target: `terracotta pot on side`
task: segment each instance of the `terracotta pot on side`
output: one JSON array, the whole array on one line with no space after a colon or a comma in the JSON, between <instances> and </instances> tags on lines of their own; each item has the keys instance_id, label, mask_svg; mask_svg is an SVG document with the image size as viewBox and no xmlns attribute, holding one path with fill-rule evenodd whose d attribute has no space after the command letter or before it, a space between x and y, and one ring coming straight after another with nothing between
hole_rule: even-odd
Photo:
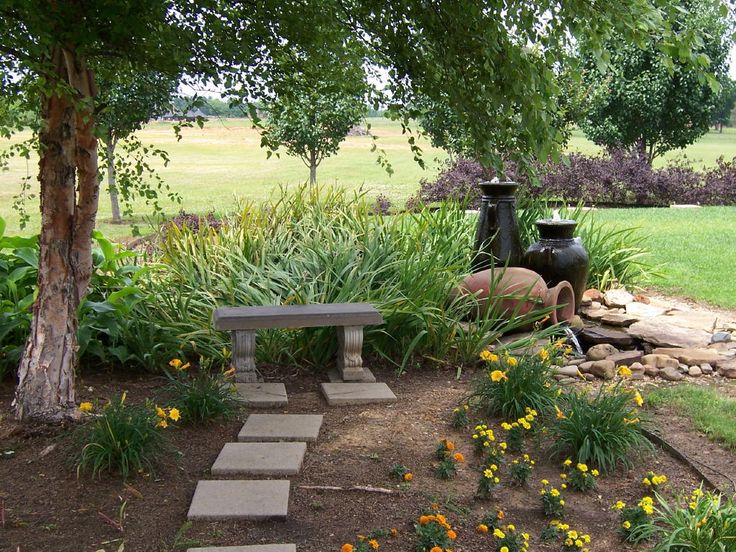
<instances>
[{"instance_id":1,"label":"terracotta pot on side","mask_svg":"<svg viewBox=\"0 0 736 552\"><path fill-rule=\"evenodd\" d=\"M515 267L488 269L472 274L465 278L460 286L460 292L474 294L479 300L479 310L482 314L491 306L498 304L504 317L522 316L543 308L556 307L549 315L551 324L569 321L575 314L574 290L569 282L563 281L551 288L547 287L543 278L537 273L527 269Z\"/></svg>"}]
</instances>

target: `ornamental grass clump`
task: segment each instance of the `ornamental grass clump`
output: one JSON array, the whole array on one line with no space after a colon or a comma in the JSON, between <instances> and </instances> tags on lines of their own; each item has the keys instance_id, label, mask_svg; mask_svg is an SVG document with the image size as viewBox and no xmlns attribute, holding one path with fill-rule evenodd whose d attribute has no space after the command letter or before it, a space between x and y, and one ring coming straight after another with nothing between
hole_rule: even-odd
<instances>
[{"instance_id":1,"label":"ornamental grass clump","mask_svg":"<svg viewBox=\"0 0 736 552\"><path fill-rule=\"evenodd\" d=\"M567 459L563 464L566 474L565 479L571 488L583 492L597 488L597 478L600 474L598 470L594 468L590 470L586 463L577 463L573 468L571 459Z\"/></svg>"},{"instance_id":2,"label":"ornamental grass clump","mask_svg":"<svg viewBox=\"0 0 736 552\"><path fill-rule=\"evenodd\" d=\"M78 429L74 439L83 447L76 458L77 472L90 471L93 478L107 471L118 471L125 481L131 473L152 471L162 454L169 452L171 448L164 432L171 422L176 422L181 418L178 408L161 408L148 401L143 405L126 405L126 392L117 399L112 400L97 414L91 414L95 407L90 407L91 403L82 403L90 420Z\"/></svg>"},{"instance_id":3,"label":"ornamental grass clump","mask_svg":"<svg viewBox=\"0 0 736 552\"><path fill-rule=\"evenodd\" d=\"M652 552L730 552L736 549L736 503L731 499L709 492L703 492L702 488L696 488L689 496L681 497L671 504L657 494L657 503L651 524L641 529L642 538L658 538L658 544L652 548Z\"/></svg>"},{"instance_id":4,"label":"ornamental grass clump","mask_svg":"<svg viewBox=\"0 0 736 552\"><path fill-rule=\"evenodd\" d=\"M581 463L595 466L604 473L610 472L619 466L628 469L632 467L634 457L653 450L653 446L644 436L641 431L641 422L638 407L644 403L639 393L622 387L620 381L613 385L603 385L592 398L583 392L573 392L563 396L561 414L550 429L553 453L562 457L568 456L576 463Z\"/></svg>"},{"instance_id":5,"label":"ornamental grass clump","mask_svg":"<svg viewBox=\"0 0 736 552\"><path fill-rule=\"evenodd\" d=\"M509 474L512 481L516 484L521 486L525 485L532 472L535 461L530 458L528 454L524 454L521 459L514 459L511 464L509 470Z\"/></svg>"},{"instance_id":6,"label":"ornamental grass clump","mask_svg":"<svg viewBox=\"0 0 736 552\"><path fill-rule=\"evenodd\" d=\"M241 404L237 390L231 380L234 374L234 367L224 372L214 371L211 367L211 362L201 360L199 367L195 369L187 362L174 358L169 361L169 367L174 371L164 370L169 382L167 390L173 401L179 407L184 423L197 424L220 418L228 420L233 418Z\"/></svg>"},{"instance_id":7,"label":"ornamental grass clump","mask_svg":"<svg viewBox=\"0 0 736 552\"><path fill-rule=\"evenodd\" d=\"M508 525L494 529L492 533L495 541L493 549L497 552L527 552L529 543L529 533L518 533L514 524L508 524Z\"/></svg>"},{"instance_id":8,"label":"ornamental grass clump","mask_svg":"<svg viewBox=\"0 0 736 552\"><path fill-rule=\"evenodd\" d=\"M550 484L549 480L541 480L542 488L539 493L541 498L544 514L549 517L560 519L564 517L564 507L566 502L564 497L560 490Z\"/></svg>"},{"instance_id":9,"label":"ornamental grass clump","mask_svg":"<svg viewBox=\"0 0 736 552\"><path fill-rule=\"evenodd\" d=\"M415 524L416 542L414 550L417 552L449 552L455 548L455 542L457 535L444 515L436 511L432 511L421 515Z\"/></svg>"},{"instance_id":10,"label":"ornamental grass clump","mask_svg":"<svg viewBox=\"0 0 736 552\"><path fill-rule=\"evenodd\" d=\"M557 387L555 380L551 377L550 356L543 358L539 354L517 357L506 354L499 354L483 351L480 358L485 361L487 368L485 375L475 382L472 400L488 415L512 419L523 417L528 409L532 409L544 415L554 410Z\"/></svg>"}]
</instances>

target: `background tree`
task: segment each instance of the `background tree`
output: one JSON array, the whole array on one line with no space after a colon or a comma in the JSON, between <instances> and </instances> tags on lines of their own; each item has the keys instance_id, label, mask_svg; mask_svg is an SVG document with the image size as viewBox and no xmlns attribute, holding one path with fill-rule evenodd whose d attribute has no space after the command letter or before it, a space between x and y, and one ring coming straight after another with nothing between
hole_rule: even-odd
<instances>
[{"instance_id":1,"label":"background tree","mask_svg":"<svg viewBox=\"0 0 736 552\"><path fill-rule=\"evenodd\" d=\"M679 10L675 11L669 23L677 33L693 37L692 48L674 46L656 35L641 45L634 45L615 37L608 42L612 57L604 71L596 70L597 60L589 56L585 63L584 84L589 90L589 107L581 125L587 137L597 144L613 149L623 149L637 152L651 163L657 157L670 150L686 147L708 131L720 92L719 82L725 82L727 71L727 58L731 43L731 25L726 7L716 0L694 0L682 2ZM692 56L712 73L705 76L694 69L689 61ZM668 49L673 58L663 56L660 48Z\"/></svg>"},{"instance_id":2,"label":"background tree","mask_svg":"<svg viewBox=\"0 0 736 552\"><path fill-rule=\"evenodd\" d=\"M266 148L269 156L283 146L289 155L299 157L309 169L309 182L314 185L317 180L317 168L324 159L335 154L350 130L365 116L369 92L364 65L364 50L354 39L348 39L343 49L300 62L297 67L292 67L289 73L283 74L274 85L274 95L263 104L265 124L261 134L261 145Z\"/></svg>"},{"instance_id":3,"label":"background tree","mask_svg":"<svg viewBox=\"0 0 736 552\"><path fill-rule=\"evenodd\" d=\"M110 196L113 223L122 223L119 196L129 206L127 210L131 212L130 203L134 193L150 199L149 186L143 176L155 179L155 175L147 161L148 155L156 155L168 161L167 153L152 146L145 147L135 139L125 145L129 155L135 156L138 160L131 165L116 157L116 148L119 142L143 127L149 120L162 115L171 109L172 96L176 93L178 78L151 71L136 72L130 71L115 71L108 76L104 71L98 71L97 123L98 132L104 145L103 159L105 163L108 189ZM119 171L123 177L119 182L117 176ZM158 179L159 187L163 186L162 180Z\"/></svg>"},{"instance_id":4,"label":"background tree","mask_svg":"<svg viewBox=\"0 0 736 552\"><path fill-rule=\"evenodd\" d=\"M616 30L627 40L643 40L650 32L659 32L668 3L645 0L593 3L586 0L547 1L511 0L503 4L470 0L434 3L412 0L379 3L363 0L265 0L254 7L250 3L176 0L66 0L11 0L0 3L0 94L17 100L25 95L39 99L42 122L39 133L41 226L37 292L30 333L19 368L14 406L16 417L56 420L77 415L73 378L77 357L77 309L87 289L92 270L91 235L96 219L99 188L97 157L97 92L95 67L105 59L120 70L151 71L168 76L187 75L188 84L209 83L241 97L255 114L254 101L272 89L303 62L343 48L347 35L365 44L375 64L387 68L387 99L394 114L408 122L414 98L423 95L435 102L445 101L467 130L476 158L487 164L502 165L500 152L515 147L517 160L545 157L562 143L559 131L551 125L558 88L551 66L576 42L588 37L585 47L600 54L603 42ZM673 36L670 43L687 49L691 36ZM299 52L275 61L284 51L295 52ZM336 83L345 82L336 72Z\"/></svg>"},{"instance_id":5,"label":"background tree","mask_svg":"<svg viewBox=\"0 0 736 552\"><path fill-rule=\"evenodd\" d=\"M712 116L712 124L718 128L721 133L724 125L730 125L732 114L736 105L736 81L727 76L722 83L722 89Z\"/></svg>"}]
</instances>

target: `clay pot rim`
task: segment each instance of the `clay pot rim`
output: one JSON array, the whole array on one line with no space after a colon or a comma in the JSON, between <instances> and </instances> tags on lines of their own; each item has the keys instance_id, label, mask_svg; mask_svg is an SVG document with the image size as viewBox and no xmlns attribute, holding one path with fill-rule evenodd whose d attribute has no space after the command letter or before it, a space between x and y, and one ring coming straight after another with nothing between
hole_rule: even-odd
<instances>
[{"instance_id":1,"label":"clay pot rim","mask_svg":"<svg viewBox=\"0 0 736 552\"><path fill-rule=\"evenodd\" d=\"M550 320L553 324L557 324L561 322L569 322L575 314L575 295L571 284L567 281L562 281L555 286L549 289L549 303L555 305L563 305L554 309L550 314Z\"/></svg>"}]
</instances>

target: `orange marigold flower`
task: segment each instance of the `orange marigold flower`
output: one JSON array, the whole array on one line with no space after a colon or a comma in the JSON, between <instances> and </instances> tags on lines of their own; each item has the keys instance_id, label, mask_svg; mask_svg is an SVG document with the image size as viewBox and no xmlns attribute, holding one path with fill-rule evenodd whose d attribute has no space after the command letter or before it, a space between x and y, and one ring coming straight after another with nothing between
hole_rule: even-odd
<instances>
[{"instance_id":1,"label":"orange marigold flower","mask_svg":"<svg viewBox=\"0 0 736 552\"><path fill-rule=\"evenodd\" d=\"M435 546L430 549L430 552L443 552L441 547L437 546Z\"/></svg>"},{"instance_id":2,"label":"orange marigold flower","mask_svg":"<svg viewBox=\"0 0 736 552\"><path fill-rule=\"evenodd\" d=\"M447 535L449 539L454 541L457 537L456 532L452 530L448 530L447 533Z\"/></svg>"},{"instance_id":3,"label":"orange marigold flower","mask_svg":"<svg viewBox=\"0 0 736 552\"><path fill-rule=\"evenodd\" d=\"M451 451L455 449L455 446L453 442L448 440L445 440L445 446L447 450Z\"/></svg>"},{"instance_id":4,"label":"orange marigold flower","mask_svg":"<svg viewBox=\"0 0 736 552\"><path fill-rule=\"evenodd\" d=\"M430 522L429 516L423 515L419 517L419 524L421 525L425 525Z\"/></svg>"},{"instance_id":5,"label":"orange marigold flower","mask_svg":"<svg viewBox=\"0 0 736 552\"><path fill-rule=\"evenodd\" d=\"M355 550L354 549L353 545L349 543L344 543L341 548L341 552L352 552Z\"/></svg>"},{"instance_id":6,"label":"orange marigold flower","mask_svg":"<svg viewBox=\"0 0 736 552\"><path fill-rule=\"evenodd\" d=\"M477 528L478 531L485 534L486 532L487 534L489 529L487 525L483 524L479 524Z\"/></svg>"},{"instance_id":7,"label":"orange marigold flower","mask_svg":"<svg viewBox=\"0 0 736 552\"><path fill-rule=\"evenodd\" d=\"M413 478L413 474L410 472L406 472L403 477L404 481L410 482Z\"/></svg>"},{"instance_id":8,"label":"orange marigold flower","mask_svg":"<svg viewBox=\"0 0 736 552\"><path fill-rule=\"evenodd\" d=\"M453 459L457 462L464 462L464 456L462 453L458 452L453 455Z\"/></svg>"},{"instance_id":9,"label":"orange marigold flower","mask_svg":"<svg viewBox=\"0 0 736 552\"><path fill-rule=\"evenodd\" d=\"M372 539L368 541L368 545L374 550L376 550L379 548L379 544L377 540L373 539Z\"/></svg>"}]
</instances>

